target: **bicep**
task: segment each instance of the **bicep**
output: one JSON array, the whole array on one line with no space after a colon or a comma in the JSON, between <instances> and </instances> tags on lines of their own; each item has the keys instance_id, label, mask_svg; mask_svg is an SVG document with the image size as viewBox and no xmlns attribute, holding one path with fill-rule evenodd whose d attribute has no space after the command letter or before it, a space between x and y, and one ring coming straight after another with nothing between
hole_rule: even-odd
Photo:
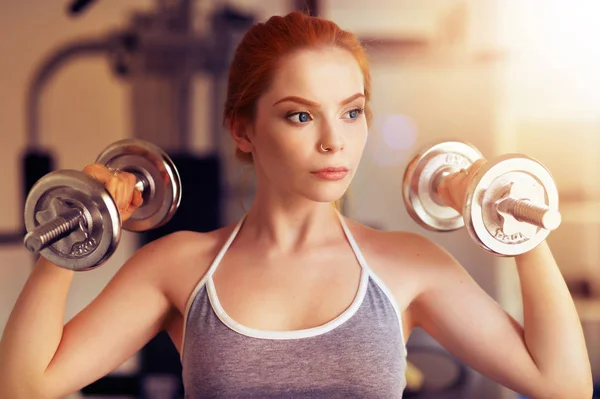
<instances>
[{"instance_id":1,"label":"bicep","mask_svg":"<svg viewBox=\"0 0 600 399\"><path fill-rule=\"evenodd\" d=\"M416 325L422 328L450 352L472 368L501 384L520 393L532 393L538 391L541 383L540 374L527 349L522 326L511 316L478 285L463 267L444 251L438 248L433 250L433 264L424 267L427 271L425 288L414 301L412 305Z\"/></svg>"},{"instance_id":2,"label":"bicep","mask_svg":"<svg viewBox=\"0 0 600 399\"><path fill-rule=\"evenodd\" d=\"M49 385L58 396L63 396L78 390L112 371L133 355L155 335L161 330L163 321L171 307L158 282L155 252L157 244L152 243L141 249L119 270L98 296L85 308L65 325L61 341L56 353L45 373Z\"/></svg>"}]
</instances>

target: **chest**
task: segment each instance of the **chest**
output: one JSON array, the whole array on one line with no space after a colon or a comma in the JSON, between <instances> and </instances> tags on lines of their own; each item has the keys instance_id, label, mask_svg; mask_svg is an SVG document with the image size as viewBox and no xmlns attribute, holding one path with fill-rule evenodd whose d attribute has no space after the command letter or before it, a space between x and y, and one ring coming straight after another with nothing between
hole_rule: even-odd
<instances>
[{"instance_id":1,"label":"chest","mask_svg":"<svg viewBox=\"0 0 600 399\"><path fill-rule=\"evenodd\" d=\"M208 300L203 299L208 292L204 289L200 291L198 300L191 309L191 333L187 336L182 360L185 390L192 397L214 397L217 393L225 397L272 398L311 397L345 398L352 397L387 398L399 397L405 384L406 358L403 350L401 332L393 311L389 306L381 307L377 289L370 284L359 308L340 325L330 329L317 328L304 332L300 336L273 339L248 335L243 331L236 331L218 320Z\"/></svg>"},{"instance_id":2,"label":"chest","mask_svg":"<svg viewBox=\"0 0 600 399\"><path fill-rule=\"evenodd\" d=\"M342 245L302 256L274 259L269 259L258 251L230 249L220 263L212 277L216 295L222 307L229 317L240 324L254 329L280 331L304 329L322 325L341 315L353 302L358 291L362 269L348 243L344 241ZM401 313L405 344L413 328L409 305L418 291L418 270L383 250L365 245L362 250L369 267L389 289L392 299ZM169 278L173 283L169 295L177 311L166 327L175 345L180 351L186 305L194 289L204 275L198 274L197 267L170 270ZM203 261L210 263L216 253ZM193 265L202 260L195 259Z\"/></svg>"},{"instance_id":3,"label":"chest","mask_svg":"<svg viewBox=\"0 0 600 399\"><path fill-rule=\"evenodd\" d=\"M224 259L212 277L215 294L227 315L237 322L253 329L282 331L306 329L322 325L336 318L352 305L357 295L362 277L362 269L352 253L309 254L303 257L266 259L247 255L242 258L234 254Z\"/></svg>"}]
</instances>

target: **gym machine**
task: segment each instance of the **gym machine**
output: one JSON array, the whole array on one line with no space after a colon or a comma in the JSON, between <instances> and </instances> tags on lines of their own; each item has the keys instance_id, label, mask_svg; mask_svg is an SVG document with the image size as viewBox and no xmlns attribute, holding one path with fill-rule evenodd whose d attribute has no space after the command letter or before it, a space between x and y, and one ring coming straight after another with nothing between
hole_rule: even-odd
<instances>
[{"instance_id":1,"label":"gym machine","mask_svg":"<svg viewBox=\"0 0 600 399\"><path fill-rule=\"evenodd\" d=\"M26 246L32 251L48 258L59 266L76 270L89 270L103 264L117 247L122 229L141 232L138 236L141 245L177 230L209 231L222 226L224 196L236 189L227 185L227 163L234 158L220 124L228 66L237 42L254 21L253 16L224 5L206 16L209 27L205 33L196 32L193 25L195 1L190 0L157 0L153 10L133 15L128 25L99 36L65 43L43 60L31 79L26 98L26 146L21 159L24 225L15 232L0 233L0 244L19 244L26 236ZM115 143L107 148L96 161L136 173L144 199L155 205L142 206L132 220L121 226L118 211L107 192L83 173L72 171L55 171L54 152L42 145L43 128L39 125L42 93L56 73L70 62L83 57L92 57L108 60L113 73L130 86L132 94L133 132L131 140ZM108 376L83 389L82 394L146 396L147 387L162 379L179 386L176 397L181 394L181 368L178 356L166 334L160 334L141 350L139 360L141 376ZM211 150L200 157L190 151L192 139L192 79L202 72L213 84L204 108L209 107ZM73 18L91 10L94 0L70 0L66 11Z\"/></svg>"}]
</instances>

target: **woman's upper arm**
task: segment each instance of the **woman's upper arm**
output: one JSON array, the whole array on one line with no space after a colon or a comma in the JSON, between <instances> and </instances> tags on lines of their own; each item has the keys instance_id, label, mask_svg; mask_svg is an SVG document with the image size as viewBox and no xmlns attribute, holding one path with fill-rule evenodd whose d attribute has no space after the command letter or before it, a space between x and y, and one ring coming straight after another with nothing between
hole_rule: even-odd
<instances>
[{"instance_id":1,"label":"woman's upper arm","mask_svg":"<svg viewBox=\"0 0 600 399\"><path fill-rule=\"evenodd\" d=\"M65 325L61 341L55 355L45 373L48 388L52 390L54 396L61 397L78 390L112 371L133 355L161 330L163 322L172 307L165 293L161 283L165 268L163 264L173 261L174 250L183 239L182 234L176 233L148 244L140 249L124 264L98 296L85 308Z\"/></svg>"},{"instance_id":2,"label":"woman's upper arm","mask_svg":"<svg viewBox=\"0 0 600 399\"><path fill-rule=\"evenodd\" d=\"M526 346L522 326L513 318L479 286L462 266L442 248L422 237L417 237L418 245L414 245L423 256L416 257L423 274L422 290L410 306L415 325L421 327L449 351L472 368L514 391L533 397L541 397L545 387L538 369L531 357Z\"/></svg>"}]
</instances>

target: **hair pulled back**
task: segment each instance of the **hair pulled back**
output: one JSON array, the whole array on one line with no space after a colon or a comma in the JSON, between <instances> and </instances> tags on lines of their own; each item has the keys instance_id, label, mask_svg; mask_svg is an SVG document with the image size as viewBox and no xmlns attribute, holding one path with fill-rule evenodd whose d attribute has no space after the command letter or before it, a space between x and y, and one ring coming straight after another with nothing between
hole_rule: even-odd
<instances>
[{"instance_id":1,"label":"hair pulled back","mask_svg":"<svg viewBox=\"0 0 600 399\"><path fill-rule=\"evenodd\" d=\"M371 114L368 104L371 88L367 57L362 45L354 34L343 30L334 22L321 18L311 16L295 11L283 16L273 16L265 22L253 25L246 33L237 47L229 70L227 94L224 111L223 122L228 129L232 129L237 122L244 121L250 122L254 121L256 105L259 98L268 88L271 82L279 61L284 57L298 50L333 46L347 50L354 56L358 63L364 77L365 114L368 122ZM236 158L245 163L252 163L252 155L236 149Z\"/></svg>"}]
</instances>

